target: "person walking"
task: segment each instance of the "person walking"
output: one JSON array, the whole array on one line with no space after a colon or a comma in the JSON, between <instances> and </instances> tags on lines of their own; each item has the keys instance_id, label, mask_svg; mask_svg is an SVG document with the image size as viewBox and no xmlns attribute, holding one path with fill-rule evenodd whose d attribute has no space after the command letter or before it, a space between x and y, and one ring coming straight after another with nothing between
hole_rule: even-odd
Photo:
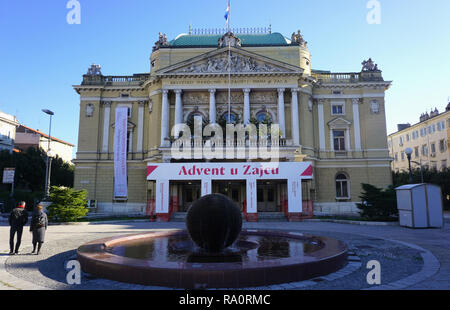
<instances>
[{"instance_id":1,"label":"person walking","mask_svg":"<svg viewBox=\"0 0 450 310\"><path fill-rule=\"evenodd\" d=\"M26 203L22 201L16 208L12 210L9 217L10 231L10 255L18 254L21 243L23 228L28 221L28 213L26 209L25 210ZM17 240L14 248L14 238L17 233Z\"/></svg>"},{"instance_id":2,"label":"person walking","mask_svg":"<svg viewBox=\"0 0 450 310\"><path fill-rule=\"evenodd\" d=\"M43 211L43 206L41 204L37 205L37 206L32 218L30 225L30 230L32 233L32 239L33 249L32 254L36 253L36 248L37 246L37 251L36 255L39 255L43 242L44 244L45 235L48 225L48 220L47 216Z\"/></svg>"}]
</instances>

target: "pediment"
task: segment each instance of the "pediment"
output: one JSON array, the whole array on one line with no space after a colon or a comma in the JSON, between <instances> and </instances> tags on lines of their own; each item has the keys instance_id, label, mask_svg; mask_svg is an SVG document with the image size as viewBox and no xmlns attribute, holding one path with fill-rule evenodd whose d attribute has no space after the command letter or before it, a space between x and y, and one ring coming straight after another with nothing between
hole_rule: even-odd
<instances>
[{"instance_id":1,"label":"pediment","mask_svg":"<svg viewBox=\"0 0 450 310\"><path fill-rule=\"evenodd\" d=\"M333 129L345 129L350 127L352 123L344 118L340 117L328 122L328 126Z\"/></svg>"},{"instance_id":2,"label":"pediment","mask_svg":"<svg viewBox=\"0 0 450 310\"><path fill-rule=\"evenodd\" d=\"M231 63L231 74L302 74L304 69L266 57L261 55L236 48L229 49L226 47L196 57L165 68L158 71L157 75L161 76L184 75L215 75L228 74ZM231 55L231 60L229 63L229 53Z\"/></svg>"}]
</instances>

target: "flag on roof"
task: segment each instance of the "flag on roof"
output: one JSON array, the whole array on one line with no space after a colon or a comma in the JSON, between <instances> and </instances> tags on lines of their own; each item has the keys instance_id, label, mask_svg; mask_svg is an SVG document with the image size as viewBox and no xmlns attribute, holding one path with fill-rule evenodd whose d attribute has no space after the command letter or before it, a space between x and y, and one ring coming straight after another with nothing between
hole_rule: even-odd
<instances>
[{"instance_id":1,"label":"flag on roof","mask_svg":"<svg viewBox=\"0 0 450 310\"><path fill-rule=\"evenodd\" d=\"M226 22L225 26L226 25L227 25L229 21L230 15L230 0L228 2L228 4L227 9L224 18L225 16Z\"/></svg>"}]
</instances>

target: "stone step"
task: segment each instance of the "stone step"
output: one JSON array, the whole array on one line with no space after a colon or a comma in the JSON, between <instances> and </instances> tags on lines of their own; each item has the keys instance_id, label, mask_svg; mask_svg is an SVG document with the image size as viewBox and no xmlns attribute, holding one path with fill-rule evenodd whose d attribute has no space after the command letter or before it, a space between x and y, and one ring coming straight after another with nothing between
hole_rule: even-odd
<instances>
[{"instance_id":1,"label":"stone step","mask_svg":"<svg viewBox=\"0 0 450 310\"><path fill-rule=\"evenodd\" d=\"M287 221L285 214L281 212L260 212L262 213L258 213L258 221L261 222L283 222Z\"/></svg>"},{"instance_id":2,"label":"stone step","mask_svg":"<svg viewBox=\"0 0 450 310\"><path fill-rule=\"evenodd\" d=\"M258 216L258 221L265 222L283 222L287 221L285 214L281 212L269 212L267 213L259 213ZM185 222L187 213L183 212L176 212L178 213L173 213L171 219L172 222Z\"/></svg>"}]
</instances>

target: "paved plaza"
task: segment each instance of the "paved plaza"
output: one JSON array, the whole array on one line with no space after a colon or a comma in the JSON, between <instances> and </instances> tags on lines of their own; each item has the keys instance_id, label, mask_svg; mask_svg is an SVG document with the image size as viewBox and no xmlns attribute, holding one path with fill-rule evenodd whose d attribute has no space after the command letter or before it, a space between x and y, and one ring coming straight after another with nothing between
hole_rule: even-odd
<instances>
[{"instance_id":1,"label":"paved plaza","mask_svg":"<svg viewBox=\"0 0 450 310\"><path fill-rule=\"evenodd\" d=\"M450 289L450 224L447 218L446 228L442 229L415 230L392 225L383 226L361 225L310 221L298 223L276 222L245 223L243 228L293 231L333 237L346 242L350 250L349 264L337 273L303 282L248 289L273 289L277 290L288 289L318 290L329 289L349 289L353 290L368 289L417 289L421 290L438 289ZM0 225L0 289L17 290L52 290L93 290L165 289L160 287L148 287L121 283L97 278L83 273L80 285L68 285L66 281L67 272L66 268L67 262L76 258L76 249L83 244L90 241L117 235L140 233L154 230L177 229L185 229L185 224L180 222L166 223L154 223L139 221L69 225L53 225L48 228L47 239L40 256L31 255L31 235L28 231L28 226L24 231L20 255L9 256L9 228L4 220ZM368 275L367 262L377 260L381 265L381 285L369 285L366 280Z\"/></svg>"}]
</instances>

